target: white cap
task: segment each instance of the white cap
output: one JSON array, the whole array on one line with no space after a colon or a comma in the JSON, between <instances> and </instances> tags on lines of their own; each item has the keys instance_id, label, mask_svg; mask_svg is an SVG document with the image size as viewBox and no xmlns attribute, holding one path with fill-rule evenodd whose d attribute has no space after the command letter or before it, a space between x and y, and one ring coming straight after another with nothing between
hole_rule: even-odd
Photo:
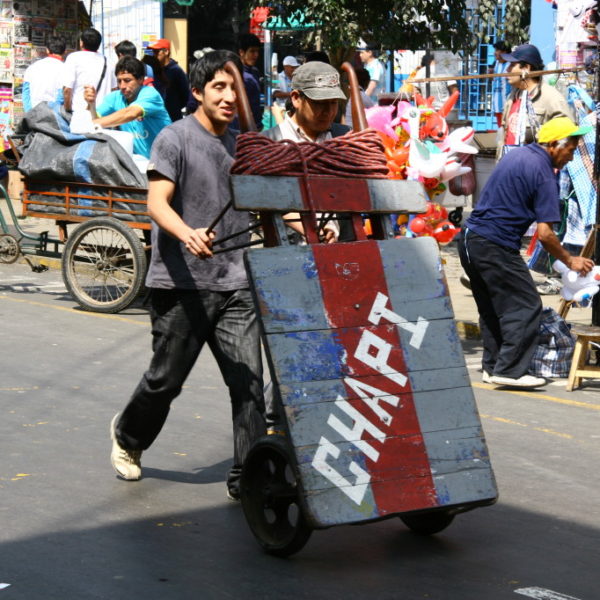
<instances>
[{"instance_id":1,"label":"white cap","mask_svg":"<svg viewBox=\"0 0 600 600\"><path fill-rule=\"evenodd\" d=\"M283 66L289 66L296 67L300 66L299 62L297 60L294 56L286 56L283 61Z\"/></svg>"}]
</instances>

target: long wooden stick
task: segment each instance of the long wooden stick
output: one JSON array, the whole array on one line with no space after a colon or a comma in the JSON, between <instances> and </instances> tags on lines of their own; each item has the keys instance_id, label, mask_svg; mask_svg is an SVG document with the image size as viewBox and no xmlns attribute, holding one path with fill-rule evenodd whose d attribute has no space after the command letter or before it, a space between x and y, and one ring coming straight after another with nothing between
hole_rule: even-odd
<instances>
[{"instance_id":1,"label":"long wooden stick","mask_svg":"<svg viewBox=\"0 0 600 600\"><path fill-rule=\"evenodd\" d=\"M508 73L492 73L472 75L454 76L443 76L426 78L410 79L405 80L406 83L416 83L460 80L480 79L505 78L521 74L522 73L516 74L506 72ZM577 72L585 69L585 67L572 67L574 68L537 71L521 72L527 74L527 77L537 77L548 74L566 73Z\"/></svg>"}]
</instances>

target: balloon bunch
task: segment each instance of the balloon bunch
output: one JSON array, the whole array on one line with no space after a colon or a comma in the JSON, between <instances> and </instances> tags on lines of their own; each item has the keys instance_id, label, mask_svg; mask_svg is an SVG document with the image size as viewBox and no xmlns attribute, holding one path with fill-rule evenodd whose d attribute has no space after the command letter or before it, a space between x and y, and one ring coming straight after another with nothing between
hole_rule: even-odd
<instances>
[{"instance_id":1,"label":"balloon bunch","mask_svg":"<svg viewBox=\"0 0 600 600\"><path fill-rule=\"evenodd\" d=\"M446 245L452 241L459 231L448 219L448 212L446 208L437 203L427 202L427 208L425 213L412 217L408 224L408 228L413 237L431 236L435 238L440 245Z\"/></svg>"},{"instance_id":2,"label":"balloon bunch","mask_svg":"<svg viewBox=\"0 0 600 600\"><path fill-rule=\"evenodd\" d=\"M471 169L462 164L461 155L477 153L477 149L471 145L474 135L473 127L462 127L450 132L445 118L458 100L459 92L455 91L439 110L435 111L432 106L433 96L426 99L415 93L416 106L404 100L395 105L378 106L367 109L366 113L369 126L378 131L382 138L388 162L389 177L395 179L409 179L421 181L425 187L431 199L446 189L445 183L454 177L468 173Z\"/></svg>"}]
</instances>

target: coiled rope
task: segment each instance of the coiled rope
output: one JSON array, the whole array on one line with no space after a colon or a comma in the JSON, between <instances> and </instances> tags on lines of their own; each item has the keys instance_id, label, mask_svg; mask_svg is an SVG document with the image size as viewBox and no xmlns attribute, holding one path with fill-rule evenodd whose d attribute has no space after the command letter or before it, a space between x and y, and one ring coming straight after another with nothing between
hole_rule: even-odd
<instances>
[{"instance_id":1,"label":"coiled rope","mask_svg":"<svg viewBox=\"0 0 600 600\"><path fill-rule=\"evenodd\" d=\"M239 135L237 139L236 159L231 169L232 174L283 176L318 175L327 175L351 178L384 178L389 174L382 140L374 130L369 129L358 132L352 132L332 139L320 144L309 142L296 143L288 140L274 141L258 133L252 132Z\"/></svg>"}]
</instances>

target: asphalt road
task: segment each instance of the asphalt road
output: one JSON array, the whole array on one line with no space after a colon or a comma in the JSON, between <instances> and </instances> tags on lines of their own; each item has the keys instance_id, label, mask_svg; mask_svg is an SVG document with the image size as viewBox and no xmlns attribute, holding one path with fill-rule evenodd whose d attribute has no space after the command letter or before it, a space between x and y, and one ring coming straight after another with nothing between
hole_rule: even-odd
<instances>
[{"instance_id":1,"label":"asphalt road","mask_svg":"<svg viewBox=\"0 0 600 600\"><path fill-rule=\"evenodd\" d=\"M560 381L536 393L512 393L481 384L476 367L480 349L475 341L464 346L500 492L498 504L461 515L442 534L428 538L413 535L397 518L358 527L346 526L315 532L303 551L288 560L263 555L250 533L239 505L226 500L224 480L232 455L230 411L217 367L208 352L200 359L156 444L143 455L144 477L140 482L120 482L110 469L108 425L112 416L123 407L151 357L148 317L140 305L112 317L79 311L67 296L57 271L34 275L25 265L0 265L0 339L2 343L0 393L0 600L70 599L310 599L505 600L530 597L545 600L596 600L600 595L598 573L600 522L598 464L600 457L600 385L586 382L586 388L568 394Z\"/></svg>"}]
</instances>

